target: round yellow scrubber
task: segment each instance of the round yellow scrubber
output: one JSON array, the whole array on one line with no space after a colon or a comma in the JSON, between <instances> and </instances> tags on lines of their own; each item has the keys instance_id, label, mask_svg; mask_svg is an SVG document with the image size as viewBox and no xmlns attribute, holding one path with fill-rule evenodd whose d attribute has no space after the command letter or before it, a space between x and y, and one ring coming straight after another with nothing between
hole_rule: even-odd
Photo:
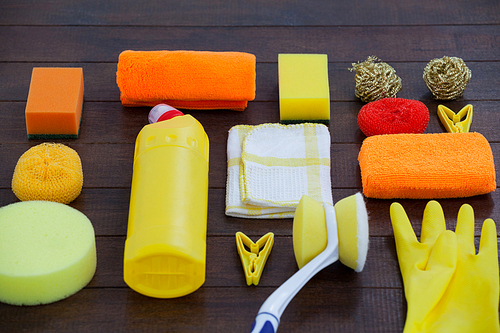
<instances>
[{"instance_id":1,"label":"round yellow scrubber","mask_svg":"<svg viewBox=\"0 0 500 333\"><path fill-rule=\"evenodd\" d=\"M294 214L293 233L293 247L295 256L299 269L301 268L325 249L327 244L326 229L326 221L325 212L322 204L308 196L304 195Z\"/></svg>"},{"instance_id":2,"label":"round yellow scrubber","mask_svg":"<svg viewBox=\"0 0 500 333\"><path fill-rule=\"evenodd\" d=\"M357 272L361 272L366 261L369 237L368 230L368 216L365 204L361 193L357 193L341 200L334 205L336 213L339 243L339 260L345 265L353 269Z\"/></svg>"},{"instance_id":3,"label":"round yellow scrubber","mask_svg":"<svg viewBox=\"0 0 500 333\"><path fill-rule=\"evenodd\" d=\"M339 259L342 263L358 272L363 269L366 259L368 248L368 217L365 204L361 192L342 199L334 205L337 223ZM304 196L295 213L293 225L293 244L296 261L300 269L311 260L321 253L327 247L327 233L325 212L322 204L307 196Z\"/></svg>"},{"instance_id":4,"label":"round yellow scrubber","mask_svg":"<svg viewBox=\"0 0 500 333\"><path fill-rule=\"evenodd\" d=\"M95 238L93 226L87 217L76 209L60 203L45 201L27 201L11 204L0 208L0 302L16 305L33 305L51 303L67 297L77 292L88 284L94 275L96 267L96 257Z\"/></svg>"},{"instance_id":5,"label":"round yellow scrubber","mask_svg":"<svg viewBox=\"0 0 500 333\"><path fill-rule=\"evenodd\" d=\"M38 200L44 200L58 202L66 204L74 200L81 193L83 182L83 175L80 157L76 151L62 144L52 143L42 143L27 150L19 159L15 168L12 181L12 189L14 193L21 201Z\"/></svg>"}]
</instances>

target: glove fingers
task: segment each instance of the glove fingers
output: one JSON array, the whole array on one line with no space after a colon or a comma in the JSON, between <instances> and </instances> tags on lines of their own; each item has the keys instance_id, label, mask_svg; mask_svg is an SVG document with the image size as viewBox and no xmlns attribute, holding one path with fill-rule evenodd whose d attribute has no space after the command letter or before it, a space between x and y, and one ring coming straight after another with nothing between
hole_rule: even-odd
<instances>
[{"instance_id":1,"label":"glove fingers","mask_svg":"<svg viewBox=\"0 0 500 333\"><path fill-rule=\"evenodd\" d=\"M390 207L390 213L391 221L394 232L395 239L397 244L404 244L419 243L415 235L413 228L405 211L402 205L396 202L393 202Z\"/></svg>"},{"instance_id":2,"label":"glove fingers","mask_svg":"<svg viewBox=\"0 0 500 333\"><path fill-rule=\"evenodd\" d=\"M435 272L443 271L443 273L450 274L450 278L454 271L456 266L457 260L457 239L456 234L449 230L446 230L439 236L434 246L430 255L428 263L426 269L427 271L432 270ZM442 275L437 273L436 273L438 275Z\"/></svg>"},{"instance_id":3,"label":"glove fingers","mask_svg":"<svg viewBox=\"0 0 500 333\"><path fill-rule=\"evenodd\" d=\"M408 304L408 309L406 322L404 332L431 332L425 328L433 318L437 307L450 286L450 283L456 270L457 262L457 243L456 236L452 231L446 230L437 239L435 244L430 253L429 260L425 262L417 263L409 273L408 278L404 280L405 294Z\"/></svg>"},{"instance_id":4,"label":"glove fingers","mask_svg":"<svg viewBox=\"0 0 500 333\"><path fill-rule=\"evenodd\" d=\"M475 254L474 235L474 228L475 222L473 209L469 204L465 204L461 206L458 214L457 221L456 229L455 231L459 245L459 249L462 253Z\"/></svg>"},{"instance_id":5,"label":"glove fingers","mask_svg":"<svg viewBox=\"0 0 500 333\"><path fill-rule=\"evenodd\" d=\"M492 265L496 263L497 266L498 264L497 236L495 223L492 219L488 219L484 221L482 228L479 250L478 255L479 256L488 258L484 260L486 260Z\"/></svg>"},{"instance_id":6,"label":"glove fingers","mask_svg":"<svg viewBox=\"0 0 500 333\"><path fill-rule=\"evenodd\" d=\"M444 214L441 205L436 201L433 200L428 202L425 208L422 223L422 228L420 241L431 246L435 243L437 239L446 229Z\"/></svg>"}]
</instances>

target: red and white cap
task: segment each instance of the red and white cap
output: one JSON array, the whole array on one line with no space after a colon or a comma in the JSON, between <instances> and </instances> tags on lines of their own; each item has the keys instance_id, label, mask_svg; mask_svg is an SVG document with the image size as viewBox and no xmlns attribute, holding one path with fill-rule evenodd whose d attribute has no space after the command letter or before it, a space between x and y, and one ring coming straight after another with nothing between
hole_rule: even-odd
<instances>
[{"instance_id":1,"label":"red and white cap","mask_svg":"<svg viewBox=\"0 0 500 333\"><path fill-rule=\"evenodd\" d=\"M184 115L181 111L177 110L177 109L165 104L159 104L155 106L154 106L149 113L148 118L150 124L170 119L175 117Z\"/></svg>"}]
</instances>

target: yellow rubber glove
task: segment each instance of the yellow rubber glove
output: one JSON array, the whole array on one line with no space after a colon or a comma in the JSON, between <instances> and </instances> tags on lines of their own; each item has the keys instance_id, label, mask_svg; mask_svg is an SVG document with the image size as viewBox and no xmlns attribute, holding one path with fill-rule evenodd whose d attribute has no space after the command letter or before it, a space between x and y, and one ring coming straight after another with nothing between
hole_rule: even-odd
<instances>
[{"instance_id":1,"label":"yellow rubber glove","mask_svg":"<svg viewBox=\"0 0 500 333\"><path fill-rule=\"evenodd\" d=\"M459 211L456 232L446 231L444 216L441 206L435 201L430 201L425 209L422 225L421 243L417 241L410 223L402 206L396 202L391 207L391 215L399 261L405 287L408 309L404 332L452 332L456 333L467 332L500 332L498 314L499 290L499 275L496 228L493 220L487 219L483 225L479 253L475 255L474 236L474 214L471 205L463 205Z\"/></svg>"},{"instance_id":2,"label":"yellow rubber glove","mask_svg":"<svg viewBox=\"0 0 500 333\"><path fill-rule=\"evenodd\" d=\"M390 208L390 213L395 237L398 259L403 280L408 309L404 332L423 332L422 326L441 299L455 271L457 260L457 241L454 233L446 230L444 216L440 205L434 201L427 203L424 213L421 234L421 242L418 241L404 209L399 203L393 203Z\"/></svg>"}]
</instances>

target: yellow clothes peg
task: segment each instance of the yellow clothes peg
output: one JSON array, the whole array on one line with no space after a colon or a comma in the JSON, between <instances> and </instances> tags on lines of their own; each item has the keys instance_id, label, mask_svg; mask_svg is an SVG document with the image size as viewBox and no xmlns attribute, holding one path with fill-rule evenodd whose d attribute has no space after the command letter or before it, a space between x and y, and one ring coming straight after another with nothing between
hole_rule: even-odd
<instances>
[{"instance_id":1,"label":"yellow clothes peg","mask_svg":"<svg viewBox=\"0 0 500 333\"><path fill-rule=\"evenodd\" d=\"M274 234L270 232L263 236L255 243L247 236L241 232L236 232L236 241L237 249L241 259L247 283L247 285L252 285L250 284L258 285L264 267L271 250L274 243ZM245 246L251 250L249 252L245 247Z\"/></svg>"},{"instance_id":2,"label":"yellow clothes peg","mask_svg":"<svg viewBox=\"0 0 500 333\"><path fill-rule=\"evenodd\" d=\"M448 132L453 133L464 133L469 132L470 127L472 120L473 111L473 107L470 103L462 108L459 112L455 114L452 110L443 105L438 105L438 116ZM463 121L460 120L465 117Z\"/></svg>"}]
</instances>

